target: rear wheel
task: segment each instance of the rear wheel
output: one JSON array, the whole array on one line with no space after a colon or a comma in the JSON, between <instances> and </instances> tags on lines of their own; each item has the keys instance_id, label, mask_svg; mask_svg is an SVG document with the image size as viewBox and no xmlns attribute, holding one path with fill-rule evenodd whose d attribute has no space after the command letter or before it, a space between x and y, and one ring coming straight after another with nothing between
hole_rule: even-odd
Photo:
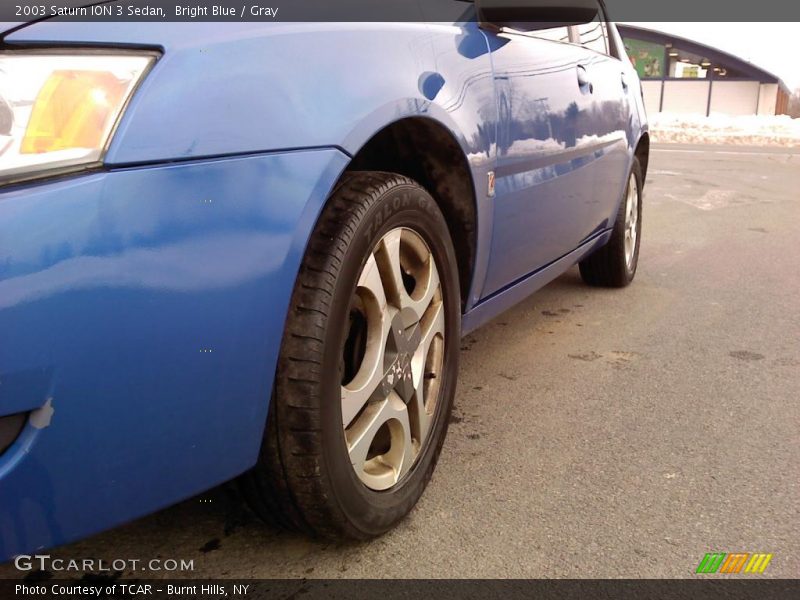
<instances>
[{"instance_id":1,"label":"rear wheel","mask_svg":"<svg viewBox=\"0 0 800 600\"><path fill-rule=\"evenodd\" d=\"M580 272L584 281L591 285L609 287L625 287L633 280L637 269L641 234L642 192L643 183L639 159L634 158L624 197L620 205L610 240L607 244L580 263Z\"/></svg>"},{"instance_id":2,"label":"rear wheel","mask_svg":"<svg viewBox=\"0 0 800 600\"><path fill-rule=\"evenodd\" d=\"M444 439L456 385L460 328L460 302L455 255L444 218L434 200L422 187L401 175L365 172L346 174L324 209L310 241L294 290L275 381L275 390L259 464L241 479L246 498L257 513L268 520L323 536L365 539L386 532L413 508L430 478Z\"/></svg>"}]
</instances>

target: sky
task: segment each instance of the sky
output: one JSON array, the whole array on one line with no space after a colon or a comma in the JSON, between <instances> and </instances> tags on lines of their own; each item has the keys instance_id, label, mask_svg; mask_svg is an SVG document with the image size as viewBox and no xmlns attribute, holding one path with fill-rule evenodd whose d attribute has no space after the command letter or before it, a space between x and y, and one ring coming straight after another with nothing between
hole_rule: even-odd
<instances>
[{"instance_id":1,"label":"sky","mask_svg":"<svg viewBox=\"0 0 800 600\"><path fill-rule=\"evenodd\" d=\"M687 38L719 49L735 55L752 63L780 77L792 91L800 86L800 23L717 23L669 22L639 23L630 22L629 24L657 30Z\"/></svg>"}]
</instances>

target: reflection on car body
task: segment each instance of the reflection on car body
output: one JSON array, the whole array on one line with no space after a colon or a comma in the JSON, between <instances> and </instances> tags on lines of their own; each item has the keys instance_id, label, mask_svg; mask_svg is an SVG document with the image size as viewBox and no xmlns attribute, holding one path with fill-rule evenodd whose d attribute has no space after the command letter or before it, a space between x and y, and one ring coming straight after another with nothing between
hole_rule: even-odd
<instances>
[{"instance_id":1,"label":"reflection on car body","mask_svg":"<svg viewBox=\"0 0 800 600\"><path fill-rule=\"evenodd\" d=\"M130 23L33 22L4 32L0 70L0 326L0 557L74 540L169 505L235 477L246 500L263 518L316 535L363 539L384 533L413 508L434 469L456 393L459 339L577 264L589 284L623 288L635 277L641 234L641 201L650 145L640 86L614 25L594 0L573 0L576 18L541 28L542 12L523 22L508 19L506 2L479 0L452 23Z\"/></svg>"}]
</instances>

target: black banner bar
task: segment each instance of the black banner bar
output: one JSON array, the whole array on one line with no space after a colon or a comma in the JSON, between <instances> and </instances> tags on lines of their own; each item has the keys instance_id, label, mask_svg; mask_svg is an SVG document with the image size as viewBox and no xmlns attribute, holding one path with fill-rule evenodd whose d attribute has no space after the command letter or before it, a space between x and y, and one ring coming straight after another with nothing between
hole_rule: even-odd
<instances>
[{"instance_id":1,"label":"black banner bar","mask_svg":"<svg viewBox=\"0 0 800 600\"><path fill-rule=\"evenodd\" d=\"M0 21L21 22L45 18L53 18L85 22L169 22L173 21L252 22L409 22L423 21L444 22L470 21L476 19L473 0L4 0L0 5ZM735 2L727 0L605 0L609 19L617 21L640 21L739 22L800 21L800 3L795 0L760 0L756 2ZM569 5L569 0L520 0L514 3L524 9L529 6L545 9L558 5ZM533 16L532 21L542 20Z\"/></svg>"},{"instance_id":2,"label":"black banner bar","mask_svg":"<svg viewBox=\"0 0 800 600\"><path fill-rule=\"evenodd\" d=\"M800 580L736 579L723 577L671 580L322 580L128 580L97 576L87 576L80 580L0 581L0 598L9 600L35 598L70 600L125 598L169 599L173 600L239 598L250 600L275 599L330 600L353 600L363 598L377 598L381 600L406 600L414 598L456 598L468 600L591 599L639 600L648 598L698 600L722 598L727 600L762 599L780 600L800 597Z\"/></svg>"}]
</instances>

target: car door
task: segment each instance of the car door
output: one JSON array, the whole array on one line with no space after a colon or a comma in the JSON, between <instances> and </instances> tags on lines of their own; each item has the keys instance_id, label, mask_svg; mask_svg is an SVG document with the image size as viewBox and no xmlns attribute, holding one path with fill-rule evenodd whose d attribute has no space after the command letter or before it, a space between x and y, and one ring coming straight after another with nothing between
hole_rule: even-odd
<instances>
[{"instance_id":1,"label":"car door","mask_svg":"<svg viewBox=\"0 0 800 600\"><path fill-rule=\"evenodd\" d=\"M557 27L526 33L504 30L497 32L487 29L493 64L498 107L497 155L492 241L489 268L482 296L489 296L567 254L601 229L607 217L601 219L594 188L605 177L599 173L611 137L604 135L616 128L616 116L606 124L598 112L602 106L594 96L597 88L592 80L595 63L600 62L595 52L579 45L574 28Z\"/></svg>"},{"instance_id":2,"label":"car door","mask_svg":"<svg viewBox=\"0 0 800 600\"><path fill-rule=\"evenodd\" d=\"M572 37L580 46L583 64L592 87L592 92L587 98L585 133L585 147L594 151L594 175L593 200L586 208L586 217L593 232L613 226L617 205L627 181L627 173L631 146L634 142L631 115L630 92L636 87L627 64L622 62L625 56L617 57L613 41L608 34L610 25L603 21L601 15L594 22L575 26Z\"/></svg>"}]
</instances>

